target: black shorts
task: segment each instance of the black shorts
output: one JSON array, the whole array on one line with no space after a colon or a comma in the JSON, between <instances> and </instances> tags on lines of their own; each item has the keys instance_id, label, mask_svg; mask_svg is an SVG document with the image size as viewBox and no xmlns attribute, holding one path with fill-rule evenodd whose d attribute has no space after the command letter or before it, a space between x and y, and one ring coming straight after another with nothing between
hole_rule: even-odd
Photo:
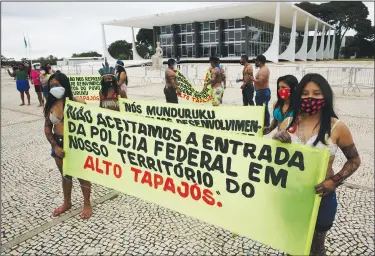
<instances>
[{"instance_id":1,"label":"black shorts","mask_svg":"<svg viewBox=\"0 0 375 256\"><path fill-rule=\"evenodd\" d=\"M35 92L43 92L43 88L42 85L37 85L33 86L35 87Z\"/></svg>"},{"instance_id":2,"label":"black shorts","mask_svg":"<svg viewBox=\"0 0 375 256\"><path fill-rule=\"evenodd\" d=\"M165 87L164 89L164 93L166 97L166 102L169 103L178 103L178 98L176 90L176 88L169 87Z\"/></svg>"}]
</instances>

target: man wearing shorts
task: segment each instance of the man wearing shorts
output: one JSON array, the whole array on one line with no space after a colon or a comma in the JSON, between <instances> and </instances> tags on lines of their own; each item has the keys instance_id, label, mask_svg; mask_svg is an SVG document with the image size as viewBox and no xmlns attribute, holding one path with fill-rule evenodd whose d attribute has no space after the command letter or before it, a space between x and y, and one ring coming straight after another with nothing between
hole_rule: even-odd
<instances>
[{"instance_id":1,"label":"man wearing shorts","mask_svg":"<svg viewBox=\"0 0 375 256\"><path fill-rule=\"evenodd\" d=\"M244 106L254 106L254 100L253 102L254 92L254 87L252 82L250 79L253 75L253 69L250 63L249 64L248 56L246 55L242 55L241 57L240 64L244 66L243 71L243 79L238 81L243 81L241 88L242 89L243 103Z\"/></svg>"},{"instance_id":2,"label":"man wearing shorts","mask_svg":"<svg viewBox=\"0 0 375 256\"><path fill-rule=\"evenodd\" d=\"M176 63L174 59L169 59L167 63L168 63L168 67L166 71L165 72L165 78L166 84L164 89L164 93L166 98L166 102L169 103L173 103L178 104L178 98L177 94L178 92L178 88L177 77L175 72L176 68Z\"/></svg>"},{"instance_id":3,"label":"man wearing shorts","mask_svg":"<svg viewBox=\"0 0 375 256\"><path fill-rule=\"evenodd\" d=\"M207 84L211 84L212 90L212 105L215 106L220 106L222 103L222 98L224 91L224 87L222 84L222 74L220 69L218 66L219 62L219 58L212 56L209 60L211 65L210 69L211 73L211 80ZM208 87L206 83L205 88Z\"/></svg>"},{"instance_id":4,"label":"man wearing shorts","mask_svg":"<svg viewBox=\"0 0 375 256\"><path fill-rule=\"evenodd\" d=\"M37 96L40 104L39 103L39 107L41 107L44 105L43 94L42 96L43 89L42 84L39 79L40 77L40 69L41 65L39 63L35 63L34 65L34 69L32 71L31 69L30 76L31 84L34 85Z\"/></svg>"},{"instance_id":5,"label":"man wearing shorts","mask_svg":"<svg viewBox=\"0 0 375 256\"><path fill-rule=\"evenodd\" d=\"M270 72L268 68L265 64L266 63L266 59L264 55L258 55L256 59L255 60L255 66L260 68L258 73L256 74L255 78L251 76L251 81L254 82L255 88L256 93L255 100L257 106L261 106L265 103L265 122L264 126L267 127L270 125L270 116L268 108L268 104L271 98L271 92L269 88L269 80Z\"/></svg>"}]
</instances>

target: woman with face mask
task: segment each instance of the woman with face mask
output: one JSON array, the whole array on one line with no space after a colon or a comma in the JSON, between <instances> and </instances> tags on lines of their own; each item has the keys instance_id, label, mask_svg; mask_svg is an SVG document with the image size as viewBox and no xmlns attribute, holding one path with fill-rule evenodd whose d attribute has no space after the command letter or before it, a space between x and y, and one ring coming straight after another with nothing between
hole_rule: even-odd
<instances>
[{"instance_id":1,"label":"woman with face mask","mask_svg":"<svg viewBox=\"0 0 375 256\"><path fill-rule=\"evenodd\" d=\"M116 73L118 84L121 90L125 92L125 95L127 95L127 93L128 79L127 74L124 67L124 63L120 60L119 59L116 63L116 64L115 68L117 72Z\"/></svg>"},{"instance_id":2,"label":"woman with face mask","mask_svg":"<svg viewBox=\"0 0 375 256\"><path fill-rule=\"evenodd\" d=\"M99 73L101 76L101 90L99 91L100 107L117 111L119 111L118 96L120 95L121 98L126 98L126 94L124 90L119 89L116 78L114 75L115 68L109 66L109 65L106 59L104 65L103 63L103 68L99 69Z\"/></svg>"},{"instance_id":3,"label":"woman with face mask","mask_svg":"<svg viewBox=\"0 0 375 256\"><path fill-rule=\"evenodd\" d=\"M274 111L273 112L273 116L274 118L269 126L264 128L263 134L265 135L271 132L282 123L285 118L293 116L293 112L292 107L294 92L297 85L298 81L296 77L292 75L287 75L278 78L277 83L277 101L273 107Z\"/></svg>"},{"instance_id":4,"label":"woman with face mask","mask_svg":"<svg viewBox=\"0 0 375 256\"><path fill-rule=\"evenodd\" d=\"M43 65L41 68L39 79L42 85L43 95L45 99L45 101L47 101L48 95L48 88L47 84L50 77L53 73L51 68L48 67L48 64Z\"/></svg>"},{"instance_id":5,"label":"woman with face mask","mask_svg":"<svg viewBox=\"0 0 375 256\"><path fill-rule=\"evenodd\" d=\"M296 88L293 106L293 117L286 118L280 127L281 131L276 133L273 138L282 142L287 143L293 142L319 148L324 148L330 150L330 158L326 175L325 180L315 186L315 192L322 197L318 214L311 250L311 255L325 255L325 245L324 247L326 233L332 226L336 214L337 204L335 189L340 185L356 171L360 165L361 161L350 131L348 127L338 118L333 109L333 93L331 88L327 81L319 74L307 74L302 79ZM335 174L332 167L338 147L342 150L347 160L339 172Z\"/></svg>"},{"instance_id":6,"label":"woman with face mask","mask_svg":"<svg viewBox=\"0 0 375 256\"><path fill-rule=\"evenodd\" d=\"M31 70L30 75L31 84L33 84L35 88L35 91L38 97L39 103L39 107L42 107L44 104L43 96L42 95L43 90L42 85L39 79L40 77L40 64L34 64L34 68L35 69Z\"/></svg>"},{"instance_id":7,"label":"woman with face mask","mask_svg":"<svg viewBox=\"0 0 375 256\"><path fill-rule=\"evenodd\" d=\"M48 95L46 104L44 109L45 123L45 129L44 127L45 134L52 148L51 155L55 160L57 166L61 174L63 169L63 160L64 154L63 145L64 123L64 109L66 98L69 98L70 100L79 102L85 104L84 100L73 96L69 80L67 76L61 73L57 74L53 74L49 79L47 86L49 95ZM53 214L54 217L58 216L71 208L71 200L72 180L72 176L62 176L62 182L64 201L60 207L56 208ZM81 219L88 219L92 214L92 209L90 201L91 183L87 181L79 179L82 189L84 205L81 215Z\"/></svg>"}]
</instances>

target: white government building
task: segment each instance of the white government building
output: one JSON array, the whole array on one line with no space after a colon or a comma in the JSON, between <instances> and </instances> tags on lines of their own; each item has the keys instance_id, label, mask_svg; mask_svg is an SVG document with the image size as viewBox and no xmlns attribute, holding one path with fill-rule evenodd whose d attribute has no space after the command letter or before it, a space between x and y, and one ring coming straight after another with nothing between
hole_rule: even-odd
<instances>
[{"instance_id":1,"label":"white government building","mask_svg":"<svg viewBox=\"0 0 375 256\"><path fill-rule=\"evenodd\" d=\"M120 20L115 20L102 23L104 56L112 60L107 49L104 26L119 26L132 28L133 34L133 52L134 60L141 61L143 60L135 50L134 28L140 28L153 29L154 43L161 42L164 59L180 57L182 61L192 61L200 59L207 60L209 56L219 56L222 60L237 61L242 54L247 54L251 59L262 53L268 60L276 63L282 60L290 61L301 60L314 60L333 59L335 46L334 27L292 4L287 2L247 2L174 12Z\"/></svg>"}]
</instances>

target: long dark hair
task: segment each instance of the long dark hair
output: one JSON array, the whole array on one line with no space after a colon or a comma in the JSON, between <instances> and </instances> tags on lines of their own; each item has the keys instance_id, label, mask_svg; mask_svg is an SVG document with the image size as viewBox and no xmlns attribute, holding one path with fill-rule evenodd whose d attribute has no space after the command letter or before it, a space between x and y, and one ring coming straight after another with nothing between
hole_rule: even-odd
<instances>
[{"instance_id":1,"label":"long dark hair","mask_svg":"<svg viewBox=\"0 0 375 256\"><path fill-rule=\"evenodd\" d=\"M117 69L118 73L117 80L118 81L120 80L120 76L122 72L124 72L126 76L125 80L125 84L128 85L128 79L126 71L124 67L120 66L118 66Z\"/></svg>"},{"instance_id":2,"label":"long dark hair","mask_svg":"<svg viewBox=\"0 0 375 256\"><path fill-rule=\"evenodd\" d=\"M107 97L108 93L108 88L104 86L104 78L102 78L101 81L101 94L105 97ZM115 93L118 95L119 95L119 88L117 84L117 81L115 77L113 77L112 84L112 88L113 88Z\"/></svg>"},{"instance_id":3,"label":"long dark hair","mask_svg":"<svg viewBox=\"0 0 375 256\"><path fill-rule=\"evenodd\" d=\"M44 108L44 114L46 118L48 118L50 110L54 103L58 100L56 97L49 93L51 88L50 83L52 79L56 79L60 84L61 86L65 88L65 93L62 99L64 100L64 107L65 105L65 99L68 98L73 101L74 100L74 96L73 96L69 79L65 74L61 73L56 73L52 75L49 78L47 85L48 91L48 95L46 104Z\"/></svg>"},{"instance_id":4,"label":"long dark hair","mask_svg":"<svg viewBox=\"0 0 375 256\"><path fill-rule=\"evenodd\" d=\"M288 108L287 113L293 110L293 100L295 93L295 89L298 84L298 81L296 77L292 75L286 75L278 78L277 83L277 101L275 105L275 108L279 108L278 107L282 108L283 106L285 101L279 96L278 91L280 88L279 83L282 82L286 83L290 88L290 98L289 96L290 103Z\"/></svg>"},{"instance_id":5,"label":"long dark hair","mask_svg":"<svg viewBox=\"0 0 375 256\"><path fill-rule=\"evenodd\" d=\"M297 119L300 114L300 101L302 93L304 88L309 82L313 82L317 84L322 92L325 101L325 105L321 110L320 124L320 128L316 139L313 144L315 147L319 141L326 145L325 136L326 134L331 135L331 118L338 118L334 111L333 106L333 92L330 85L324 77L319 74L315 73L311 73L305 75L297 86L295 91L295 95L293 107L293 117L292 121L289 126L288 129L292 127L296 123Z\"/></svg>"}]
</instances>

